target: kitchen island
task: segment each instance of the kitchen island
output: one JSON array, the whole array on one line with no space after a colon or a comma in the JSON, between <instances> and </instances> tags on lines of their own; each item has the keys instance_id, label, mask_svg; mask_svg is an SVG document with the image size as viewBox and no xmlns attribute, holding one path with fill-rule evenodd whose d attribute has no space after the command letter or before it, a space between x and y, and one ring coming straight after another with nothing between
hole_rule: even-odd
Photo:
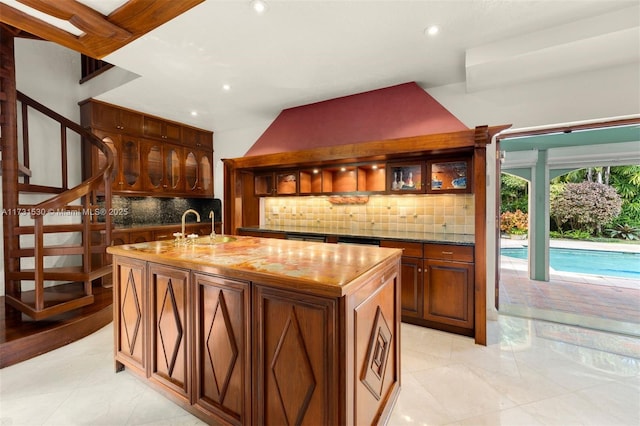
<instances>
[{"instance_id":1,"label":"kitchen island","mask_svg":"<svg viewBox=\"0 0 640 426\"><path fill-rule=\"evenodd\" d=\"M236 424L368 424L385 423L400 389L400 261L402 252L398 249L244 237L220 237L203 237L181 244L163 241L109 247L107 251L114 256L114 335L116 370L127 368L188 410L209 423Z\"/></svg>"}]
</instances>

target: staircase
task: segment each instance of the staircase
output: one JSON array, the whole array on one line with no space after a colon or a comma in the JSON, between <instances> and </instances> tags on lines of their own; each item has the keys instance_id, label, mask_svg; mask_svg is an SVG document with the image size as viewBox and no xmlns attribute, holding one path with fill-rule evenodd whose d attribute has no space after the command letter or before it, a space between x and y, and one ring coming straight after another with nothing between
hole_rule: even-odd
<instances>
[{"instance_id":1,"label":"staircase","mask_svg":"<svg viewBox=\"0 0 640 426\"><path fill-rule=\"evenodd\" d=\"M0 90L2 177L2 198L4 245L5 303L35 320L44 320L94 303L93 285L106 285L110 282L111 262L105 250L111 241L111 219L109 213L111 206L110 173L114 159L111 150L98 138L80 126L16 90L13 41L6 43L7 33L2 31L3 40L0 52ZM38 170L29 170L30 159L35 157L29 150L30 122L47 123L41 127L60 129L47 142L46 155L53 159L58 158L60 175L43 177ZM68 154L79 143L85 151L94 146L103 151L107 159L105 167L97 174L70 188Z\"/></svg>"}]
</instances>

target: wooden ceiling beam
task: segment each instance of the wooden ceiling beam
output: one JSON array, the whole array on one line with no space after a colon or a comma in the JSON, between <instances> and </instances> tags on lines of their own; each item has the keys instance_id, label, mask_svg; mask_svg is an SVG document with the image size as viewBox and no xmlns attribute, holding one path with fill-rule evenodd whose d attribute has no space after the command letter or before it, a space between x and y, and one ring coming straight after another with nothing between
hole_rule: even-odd
<instances>
[{"instance_id":1,"label":"wooden ceiling beam","mask_svg":"<svg viewBox=\"0 0 640 426\"><path fill-rule=\"evenodd\" d=\"M67 20L86 33L79 37L48 23L0 2L0 21L45 40L51 41L96 59L100 59L199 4L205 0L182 0L178 1L156 0L130 0L106 17L94 10L74 0L18 0L22 3L49 15Z\"/></svg>"},{"instance_id":2,"label":"wooden ceiling beam","mask_svg":"<svg viewBox=\"0 0 640 426\"><path fill-rule=\"evenodd\" d=\"M48 23L33 17L21 11L8 6L4 3L0 3L0 21L20 30L33 34L42 39L52 41L74 50L84 53L82 45L77 37L59 28Z\"/></svg>"}]
</instances>

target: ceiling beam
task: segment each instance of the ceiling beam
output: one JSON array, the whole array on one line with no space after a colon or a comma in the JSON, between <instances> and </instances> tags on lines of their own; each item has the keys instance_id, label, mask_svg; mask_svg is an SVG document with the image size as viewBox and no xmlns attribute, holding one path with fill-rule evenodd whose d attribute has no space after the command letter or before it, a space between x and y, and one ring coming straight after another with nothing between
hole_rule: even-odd
<instances>
[{"instance_id":1,"label":"ceiling beam","mask_svg":"<svg viewBox=\"0 0 640 426\"><path fill-rule=\"evenodd\" d=\"M101 37L105 37L114 38L121 41L125 41L133 36L130 32L110 22L101 14L85 5L74 0L17 0L21 3L32 8L44 13L69 22L85 33Z\"/></svg>"},{"instance_id":2,"label":"ceiling beam","mask_svg":"<svg viewBox=\"0 0 640 426\"><path fill-rule=\"evenodd\" d=\"M0 21L45 40L51 41L94 58L100 59L199 4L205 0L183 0L177 1L155 0L130 0L106 17L94 10L74 0L18 0L23 4L56 18L66 20L85 33L77 36L29 14L11 7L4 3L0 3Z\"/></svg>"}]
</instances>

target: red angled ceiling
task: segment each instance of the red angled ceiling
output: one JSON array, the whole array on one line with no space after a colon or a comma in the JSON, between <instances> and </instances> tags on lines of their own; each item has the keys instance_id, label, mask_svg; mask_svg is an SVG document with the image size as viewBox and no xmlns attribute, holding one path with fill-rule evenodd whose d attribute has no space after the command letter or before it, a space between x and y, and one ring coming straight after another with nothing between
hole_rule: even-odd
<instances>
[{"instance_id":1,"label":"red angled ceiling","mask_svg":"<svg viewBox=\"0 0 640 426\"><path fill-rule=\"evenodd\" d=\"M399 85L283 110L245 155L250 156L276 153L348 144L458 131L468 129L465 125L414 82Z\"/></svg>"}]
</instances>

